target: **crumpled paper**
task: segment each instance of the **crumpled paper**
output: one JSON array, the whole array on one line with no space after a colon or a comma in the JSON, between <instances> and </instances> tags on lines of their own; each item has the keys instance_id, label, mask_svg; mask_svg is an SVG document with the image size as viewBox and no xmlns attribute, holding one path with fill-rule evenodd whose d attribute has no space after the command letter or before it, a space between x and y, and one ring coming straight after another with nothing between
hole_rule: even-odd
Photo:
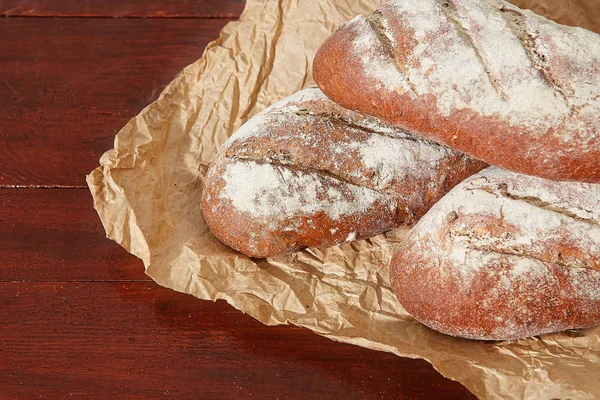
<instances>
[{"instance_id":1,"label":"crumpled paper","mask_svg":"<svg viewBox=\"0 0 600 400\"><path fill-rule=\"evenodd\" d=\"M387 266L395 246L408 231L401 229L369 239L326 249L315 248L287 256L261 260L247 258L222 244L208 231L199 207L203 180L208 165L222 144L236 128L265 107L313 83L310 72L313 57L318 47L339 24L359 14L369 14L385 0L249 0L239 21L229 23L197 62L189 66L163 91L158 100L147 107L116 135L114 148L102 156L99 167L86 177L96 208L109 237L143 260L148 275L161 285L208 300L223 299L238 309L269 325L289 323L305 327L334 340L394 353L400 356L426 359L446 377L460 382L480 398L499 399L559 398L582 399L600 398L600 328L549 335L529 339L489 343L448 337L422 326L405 312L390 289ZM600 30L600 12L587 1L517 0L516 4L522 7L530 6L536 11L564 23Z\"/></svg>"}]
</instances>

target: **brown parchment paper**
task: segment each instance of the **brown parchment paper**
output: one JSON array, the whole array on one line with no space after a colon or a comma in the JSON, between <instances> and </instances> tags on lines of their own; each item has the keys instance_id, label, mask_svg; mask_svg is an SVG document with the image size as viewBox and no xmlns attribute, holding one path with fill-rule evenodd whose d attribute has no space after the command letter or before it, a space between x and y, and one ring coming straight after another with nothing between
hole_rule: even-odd
<instances>
[{"instance_id":1,"label":"brown parchment paper","mask_svg":"<svg viewBox=\"0 0 600 400\"><path fill-rule=\"evenodd\" d=\"M129 122L116 136L114 148L102 156L99 167L86 177L96 208L109 237L143 260L148 275L161 285L208 300L222 299L268 325L293 323L335 340L393 353L401 356L427 359L446 377L459 381L480 398L499 399L561 398L582 399L600 398L600 329L555 334L531 339L491 343L463 340L442 335L420 325L405 312L390 290L387 265L395 246L407 232L402 229L370 239L327 249L311 249L288 256L262 260L252 260L222 245L208 230L199 207L203 178L208 164L231 133L250 117L274 102L313 83L310 72L312 59L317 48L340 23L359 14L369 14L385 0L249 0L240 21L228 24L199 60L185 69L163 92L158 99ZM568 24L600 29L600 1L517 0L517 4Z\"/></svg>"}]
</instances>

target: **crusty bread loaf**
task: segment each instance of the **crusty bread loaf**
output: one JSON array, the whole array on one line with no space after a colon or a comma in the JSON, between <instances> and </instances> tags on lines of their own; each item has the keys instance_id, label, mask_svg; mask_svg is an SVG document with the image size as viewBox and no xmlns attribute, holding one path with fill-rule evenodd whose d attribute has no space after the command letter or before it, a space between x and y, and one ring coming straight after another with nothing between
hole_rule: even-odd
<instances>
[{"instance_id":1,"label":"crusty bread loaf","mask_svg":"<svg viewBox=\"0 0 600 400\"><path fill-rule=\"evenodd\" d=\"M274 105L247 122L224 145L210 167L206 177L202 201L203 214L212 232L225 244L251 257L264 257L293 252L309 246L327 246L375 235L395 227L412 224L449 190L465 178L484 168L485 164L455 151L428 141L374 118L344 109L331 101L317 88L308 88Z\"/></svg>"},{"instance_id":2,"label":"crusty bread loaf","mask_svg":"<svg viewBox=\"0 0 600 400\"><path fill-rule=\"evenodd\" d=\"M397 249L391 264L391 279L394 290L405 309L424 324L446 334L474 339L509 339L590 326L600 323L600 185L572 182L558 182L514 173L491 167L477 174L454 188L423 217Z\"/></svg>"},{"instance_id":3,"label":"crusty bread loaf","mask_svg":"<svg viewBox=\"0 0 600 400\"><path fill-rule=\"evenodd\" d=\"M494 165L517 172L553 179L600 183L600 36L584 29L563 26L499 0L392 0L368 17L359 16L341 27L321 46L314 60L314 79L327 96L344 107L377 116Z\"/></svg>"}]
</instances>

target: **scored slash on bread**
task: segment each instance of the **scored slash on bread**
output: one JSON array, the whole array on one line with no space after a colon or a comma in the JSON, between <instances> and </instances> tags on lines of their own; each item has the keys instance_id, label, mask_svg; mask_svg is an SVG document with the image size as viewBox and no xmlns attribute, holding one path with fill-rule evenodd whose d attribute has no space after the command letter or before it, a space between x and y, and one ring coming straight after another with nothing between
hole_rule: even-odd
<instances>
[{"instance_id":1,"label":"scored slash on bread","mask_svg":"<svg viewBox=\"0 0 600 400\"><path fill-rule=\"evenodd\" d=\"M413 224L438 200L453 187L472 174L485 168L486 164L369 116L345 109L329 100L318 88L313 87L302 91L270 107L244 124L224 145L210 167L205 180L202 201L203 214L212 232L225 244L251 257L266 257L293 252L312 246L328 246L375 235L396 227Z\"/></svg>"},{"instance_id":2,"label":"scored slash on bread","mask_svg":"<svg viewBox=\"0 0 600 400\"><path fill-rule=\"evenodd\" d=\"M553 179L600 183L600 36L584 29L563 26L501 0L392 0L367 17L360 16L341 26L318 50L313 65L314 79L326 95L344 107L382 118L496 166L522 173Z\"/></svg>"},{"instance_id":3,"label":"scored slash on bread","mask_svg":"<svg viewBox=\"0 0 600 400\"><path fill-rule=\"evenodd\" d=\"M436 330L450 335L474 339L496 340L511 339L592 326L600 323L600 185L572 182L558 182L514 173L491 167L468 179L453 189L421 219L397 249L391 263L391 284L403 307L419 321Z\"/></svg>"}]
</instances>

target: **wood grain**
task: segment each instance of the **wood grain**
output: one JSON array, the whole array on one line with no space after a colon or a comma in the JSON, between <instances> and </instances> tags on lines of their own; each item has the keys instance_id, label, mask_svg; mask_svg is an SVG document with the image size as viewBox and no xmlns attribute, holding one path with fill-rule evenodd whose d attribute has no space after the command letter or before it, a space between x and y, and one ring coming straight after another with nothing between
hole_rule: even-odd
<instances>
[{"instance_id":1,"label":"wood grain","mask_svg":"<svg viewBox=\"0 0 600 400\"><path fill-rule=\"evenodd\" d=\"M288 326L268 327L235 310L222 301L215 303L204 302L157 286L153 283L0 283L0 338L0 398L13 399L46 398L117 398L140 399L152 398L203 399L241 398L339 399L474 399L460 384L444 379L426 363L333 342L303 329Z\"/></svg>"},{"instance_id":2,"label":"wood grain","mask_svg":"<svg viewBox=\"0 0 600 400\"><path fill-rule=\"evenodd\" d=\"M107 239L101 223L93 207L90 192L85 189L0 189L0 282L13 281L94 281L151 280L145 275L142 262L115 243Z\"/></svg>"},{"instance_id":3,"label":"wood grain","mask_svg":"<svg viewBox=\"0 0 600 400\"><path fill-rule=\"evenodd\" d=\"M208 42L215 39L227 20L177 19L92 19L0 18L0 139L0 185L73 185L84 187L84 176L98 165L99 157L107 150L112 149L115 133L149 103L156 99L164 87L186 66L199 58Z\"/></svg>"},{"instance_id":4,"label":"wood grain","mask_svg":"<svg viewBox=\"0 0 600 400\"><path fill-rule=\"evenodd\" d=\"M197 18L201 17L220 18L237 18L241 14L246 0L197 0L193 1L187 0L125 0L121 1L109 0L15 0L0 0L0 16L55 17L137 17L152 18L156 17L169 18L178 17Z\"/></svg>"}]
</instances>

